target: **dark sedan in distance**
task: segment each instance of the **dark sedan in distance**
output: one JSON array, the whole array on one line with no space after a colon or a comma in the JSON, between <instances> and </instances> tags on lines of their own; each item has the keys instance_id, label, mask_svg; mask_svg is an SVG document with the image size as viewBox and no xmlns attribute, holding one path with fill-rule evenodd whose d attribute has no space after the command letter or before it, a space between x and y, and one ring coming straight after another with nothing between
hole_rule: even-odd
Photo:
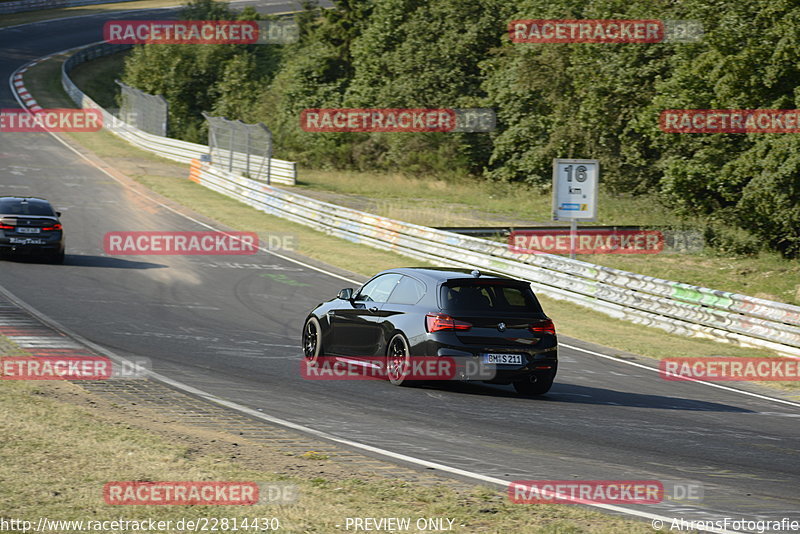
<instances>
[{"instance_id":1,"label":"dark sedan in distance","mask_svg":"<svg viewBox=\"0 0 800 534\"><path fill-rule=\"evenodd\" d=\"M351 287L341 290L337 297L316 307L306 318L302 338L304 354L307 361L316 361L323 357L381 357L387 368L419 358L452 358L472 369L491 367L493 372L488 381L484 375L477 379L488 383L512 384L519 393L526 395L545 394L551 387L557 371L557 339L553 323L544 313L529 283L500 275L462 269L440 268L397 268L378 273L355 292ZM386 376L397 385L408 384L402 377ZM458 378L477 380L465 375Z\"/></svg>"},{"instance_id":2,"label":"dark sedan in distance","mask_svg":"<svg viewBox=\"0 0 800 534\"><path fill-rule=\"evenodd\" d=\"M55 211L47 200L33 197L21 197L5 196L0 198L0 255L7 256L36 256L43 257L53 263L62 263L65 255L64 235L59 212Z\"/></svg>"}]
</instances>

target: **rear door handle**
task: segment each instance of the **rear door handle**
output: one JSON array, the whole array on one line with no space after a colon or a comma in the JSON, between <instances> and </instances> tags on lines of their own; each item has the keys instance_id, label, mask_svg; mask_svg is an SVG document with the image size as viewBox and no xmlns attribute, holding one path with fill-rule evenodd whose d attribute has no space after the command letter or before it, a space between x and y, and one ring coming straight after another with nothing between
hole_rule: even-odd
<instances>
[{"instance_id":1,"label":"rear door handle","mask_svg":"<svg viewBox=\"0 0 800 534\"><path fill-rule=\"evenodd\" d=\"M374 313L378 311L378 307L370 307L369 310L370 312Z\"/></svg>"}]
</instances>

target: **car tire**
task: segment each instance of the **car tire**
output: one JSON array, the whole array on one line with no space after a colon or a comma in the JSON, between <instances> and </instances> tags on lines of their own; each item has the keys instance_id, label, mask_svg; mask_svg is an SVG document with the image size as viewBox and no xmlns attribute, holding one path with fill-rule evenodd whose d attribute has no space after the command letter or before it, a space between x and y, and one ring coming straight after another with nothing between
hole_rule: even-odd
<instances>
[{"instance_id":1,"label":"car tire","mask_svg":"<svg viewBox=\"0 0 800 534\"><path fill-rule=\"evenodd\" d=\"M546 393L551 389L555 377L551 375L552 376L540 376L535 382L531 382L529 378L512 382L516 392L522 395L533 396L541 395Z\"/></svg>"},{"instance_id":2,"label":"car tire","mask_svg":"<svg viewBox=\"0 0 800 534\"><path fill-rule=\"evenodd\" d=\"M316 363L320 357L324 355L322 340L322 330L320 322L317 318L312 316L306 322L303 329L302 340L302 344L304 355L307 361Z\"/></svg>"},{"instance_id":3,"label":"car tire","mask_svg":"<svg viewBox=\"0 0 800 534\"><path fill-rule=\"evenodd\" d=\"M411 366L411 357L408 342L403 334L396 334L391 339L387 346L387 350L385 366L386 377L392 385L399 386L411 386L416 384L416 381L406 379L407 371L401 370L401 366L408 370Z\"/></svg>"}]
</instances>

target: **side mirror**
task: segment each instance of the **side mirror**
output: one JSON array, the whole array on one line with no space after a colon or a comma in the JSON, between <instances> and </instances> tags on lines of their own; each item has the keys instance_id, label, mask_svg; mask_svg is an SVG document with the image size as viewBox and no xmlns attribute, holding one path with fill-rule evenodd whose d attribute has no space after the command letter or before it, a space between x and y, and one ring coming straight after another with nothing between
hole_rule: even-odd
<instances>
[{"instance_id":1,"label":"side mirror","mask_svg":"<svg viewBox=\"0 0 800 534\"><path fill-rule=\"evenodd\" d=\"M340 290L337 296L338 299L347 300L352 300L353 296L353 289L351 288L346 288L341 290Z\"/></svg>"},{"instance_id":2,"label":"side mirror","mask_svg":"<svg viewBox=\"0 0 800 534\"><path fill-rule=\"evenodd\" d=\"M55 213L57 217L61 217L62 213L60 211L56 211Z\"/></svg>"}]
</instances>

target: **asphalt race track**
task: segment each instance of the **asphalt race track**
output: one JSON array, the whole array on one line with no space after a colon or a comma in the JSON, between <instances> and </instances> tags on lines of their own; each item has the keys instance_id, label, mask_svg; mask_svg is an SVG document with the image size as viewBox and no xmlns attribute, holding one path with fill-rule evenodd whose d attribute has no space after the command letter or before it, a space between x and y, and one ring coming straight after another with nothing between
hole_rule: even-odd
<instances>
[{"instance_id":1,"label":"asphalt race track","mask_svg":"<svg viewBox=\"0 0 800 534\"><path fill-rule=\"evenodd\" d=\"M656 372L577 350L562 347L559 376L550 394L538 399L519 398L511 387L453 384L441 387L397 388L380 381L307 381L300 378L300 330L307 310L353 283L263 252L255 256L103 256L103 235L110 231L149 230L189 231L209 229L130 190L88 164L48 134L3 133L0 139L0 194L44 196L63 212L68 255L64 266L0 261L0 285L39 311L94 342L123 356L142 356L151 359L156 372L268 414L366 444L505 480L672 480L701 482L705 491L702 502L671 502L627 507L685 519L800 519L799 404L783 403L699 384L661 380ZM0 30L0 108L17 108L6 81L15 69L34 58L101 39L102 21L121 16L103 15ZM260 3L265 10L287 11L293 3ZM123 18L167 18L164 11L150 12ZM563 339L566 344L585 346L578 341Z\"/></svg>"}]
</instances>

